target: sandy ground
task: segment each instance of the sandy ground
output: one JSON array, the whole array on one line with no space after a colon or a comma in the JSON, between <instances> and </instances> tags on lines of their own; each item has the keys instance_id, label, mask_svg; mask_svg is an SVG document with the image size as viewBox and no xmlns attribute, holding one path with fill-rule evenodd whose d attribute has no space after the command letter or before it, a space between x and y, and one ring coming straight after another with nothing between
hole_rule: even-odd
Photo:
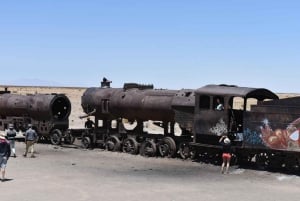
<instances>
[{"instance_id":1,"label":"sandy ground","mask_svg":"<svg viewBox=\"0 0 300 201\"><path fill-rule=\"evenodd\" d=\"M24 143L17 142L17 158L10 158L7 169L8 182L0 182L1 200L30 201L63 201L67 200L80 201L93 201L97 200L114 201L146 201L150 200L169 201L219 200L226 201L238 200L249 201L280 201L284 200L295 201L300 199L300 176L245 169L232 167L229 175L221 175L219 166L190 161L184 161L179 159L149 158L121 153L109 152L100 149L84 150L75 145L59 147L45 144L36 144L37 158L23 158L20 153L24 150Z\"/></svg>"}]
</instances>

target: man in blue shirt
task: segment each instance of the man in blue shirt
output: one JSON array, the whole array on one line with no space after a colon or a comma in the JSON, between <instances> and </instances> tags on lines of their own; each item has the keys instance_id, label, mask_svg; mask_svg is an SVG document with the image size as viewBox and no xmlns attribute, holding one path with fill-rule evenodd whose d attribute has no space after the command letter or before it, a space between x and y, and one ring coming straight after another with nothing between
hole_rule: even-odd
<instances>
[{"instance_id":1,"label":"man in blue shirt","mask_svg":"<svg viewBox=\"0 0 300 201\"><path fill-rule=\"evenodd\" d=\"M25 134L25 138L26 150L23 156L26 157L28 152L29 148L31 148L31 156L32 158L36 157L34 155L34 144L36 141L38 136L37 135L36 131L33 129L31 124L28 124L28 129Z\"/></svg>"}]
</instances>

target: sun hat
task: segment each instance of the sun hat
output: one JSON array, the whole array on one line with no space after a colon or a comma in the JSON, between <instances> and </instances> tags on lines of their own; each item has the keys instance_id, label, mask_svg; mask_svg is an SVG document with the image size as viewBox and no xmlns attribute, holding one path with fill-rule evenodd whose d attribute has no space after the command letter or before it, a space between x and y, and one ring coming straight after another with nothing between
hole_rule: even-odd
<instances>
[{"instance_id":1,"label":"sun hat","mask_svg":"<svg viewBox=\"0 0 300 201\"><path fill-rule=\"evenodd\" d=\"M230 140L227 136L224 140L225 145L226 144L229 144L230 142Z\"/></svg>"}]
</instances>

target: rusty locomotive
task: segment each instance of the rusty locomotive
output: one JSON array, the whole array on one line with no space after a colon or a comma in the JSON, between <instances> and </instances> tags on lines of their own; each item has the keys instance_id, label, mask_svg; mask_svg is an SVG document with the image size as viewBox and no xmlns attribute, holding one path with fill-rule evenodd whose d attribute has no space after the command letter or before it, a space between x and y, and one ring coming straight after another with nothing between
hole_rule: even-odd
<instances>
[{"instance_id":1,"label":"rusty locomotive","mask_svg":"<svg viewBox=\"0 0 300 201\"><path fill-rule=\"evenodd\" d=\"M291 169L299 169L300 157L300 97L281 99L274 93L264 88L251 88L228 85L207 85L195 90L188 89L176 90L156 89L151 85L142 85L134 83L126 83L123 88L111 88L110 83L105 80L100 87L88 88L82 96L82 107L87 116L94 117L95 127L91 129L86 129L82 134L81 138L83 146L87 148L97 145L102 145L110 151L121 151L133 154L140 154L144 156L152 156L173 157L178 154L183 158L199 156L205 157L218 156L220 150L219 139L221 135L227 135L232 140L236 158L239 163L253 162L262 167L277 167ZM160 133L154 132L156 129L148 129L150 120L155 127L161 128ZM221 101L223 105L222 110L217 110L217 100Z\"/></svg>"},{"instance_id":2,"label":"rusty locomotive","mask_svg":"<svg viewBox=\"0 0 300 201\"><path fill-rule=\"evenodd\" d=\"M74 142L74 138L68 134L69 121L68 118L70 114L71 110L71 103L68 98L63 94L35 94L25 95L13 94L9 92L6 87L5 91L1 91L0 96L0 130L4 130L8 128L8 124L12 123L17 131L24 132L30 123L35 128L38 134L40 140L51 140L52 143L55 144L63 139L65 142L72 143Z\"/></svg>"},{"instance_id":3,"label":"rusty locomotive","mask_svg":"<svg viewBox=\"0 0 300 201\"><path fill-rule=\"evenodd\" d=\"M23 95L12 94L6 90L0 92L0 130L6 129L9 123L13 123L17 130L24 131L29 123L33 124L42 139L50 139L52 144L59 144L63 141L72 144L75 136L81 139L83 147L88 148L98 146L102 146L110 151L119 151L146 156L174 157L178 155L183 158L196 157L216 158L220 160L220 152L219 137L227 134L233 143L234 153L239 164L253 162L260 167L284 168L299 171L300 161L300 97L296 97L281 99L274 93L264 88L251 88L228 85L207 85L195 90L191 89L172 90L162 89L156 89L151 85L144 85L133 83L127 83L121 88L110 88L110 81L104 79L100 87L87 88L81 98L82 109L87 114L80 118L93 117L95 124L94 128L74 129L69 129L69 117L71 110L71 104L68 98L63 94L45 94ZM218 106L220 101L222 105L222 110Z\"/></svg>"}]
</instances>

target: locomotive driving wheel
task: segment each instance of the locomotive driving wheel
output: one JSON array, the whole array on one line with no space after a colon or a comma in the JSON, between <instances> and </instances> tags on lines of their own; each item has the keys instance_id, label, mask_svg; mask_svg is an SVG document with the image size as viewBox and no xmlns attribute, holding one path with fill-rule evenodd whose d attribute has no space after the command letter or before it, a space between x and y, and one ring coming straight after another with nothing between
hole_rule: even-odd
<instances>
[{"instance_id":1,"label":"locomotive driving wheel","mask_svg":"<svg viewBox=\"0 0 300 201\"><path fill-rule=\"evenodd\" d=\"M106 141L106 142L105 146L108 151L119 151L121 146L121 143L118 137L116 136L110 136Z\"/></svg>"},{"instance_id":2,"label":"locomotive driving wheel","mask_svg":"<svg viewBox=\"0 0 300 201\"><path fill-rule=\"evenodd\" d=\"M133 155L138 154L138 143L135 138L131 137L130 137L126 139L125 139L123 143L122 151L126 153L135 154Z\"/></svg>"},{"instance_id":3,"label":"locomotive driving wheel","mask_svg":"<svg viewBox=\"0 0 300 201\"><path fill-rule=\"evenodd\" d=\"M140 155L149 157L153 157L156 156L157 149L156 146L155 142L154 142L151 140L147 140L143 142L140 148Z\"/></svg>"},{"instance_id":4,"label":"locomotive driving wheel","mask_svg":"<svg viewBox=\"0 0 300 201\"><path fill-rule=\"evenodd\" d=\"M172 140L174 139L170 137L166 137L162 139L162 141L158 143L158 148L159 152L162 157L166 157L170 158L175 156L176 152L176 144L174 140Z\"/></svg>"},{"instance_id":5,"label":"locomotive driving wheel","mask_svg":"<svg viewBox=\"0 0 300 201\"><path fill-rule=\"evenodd\" d=\"M50 140L53 145L59 145L61 143L62 133L59 129L54 129L51 133Z\"/></svg>"},{"instance_id":6,"label":"locomotive driving wheel","mask_svg":"<svg viewBox=\"0 0 300 201\"><path fill-rule=\"evenodd\" d=\"M87 136L83 136L85 137L82 137L81 142L83 148L86 149L90 148L91 146L91 138Z\"/></svg>"},{"instance_id":7,"label":"locomotive driving wheel","mask_svg":"<svg viewBox=\"0 0 300 201\"><path fill-rule=\"evenodd\" d=\"M179 151L178 149L179 154L182 159L186 159L190 157L191 155L191 150L189 145L188 142L181 142L179 145Z\"/></svg>"},{"instance_id":8,"label":"locomotive driving wheel","mask_svg":"<svg viewBox=\"0 0 300 201\"><path fill-rule=\"evenodd\" d=\"M68 135L64 138L65 142L65 143L69 144L73 144L75 140L75 137L70 133L71 134L66 134Z\"/></svg>"}]
</instances>

